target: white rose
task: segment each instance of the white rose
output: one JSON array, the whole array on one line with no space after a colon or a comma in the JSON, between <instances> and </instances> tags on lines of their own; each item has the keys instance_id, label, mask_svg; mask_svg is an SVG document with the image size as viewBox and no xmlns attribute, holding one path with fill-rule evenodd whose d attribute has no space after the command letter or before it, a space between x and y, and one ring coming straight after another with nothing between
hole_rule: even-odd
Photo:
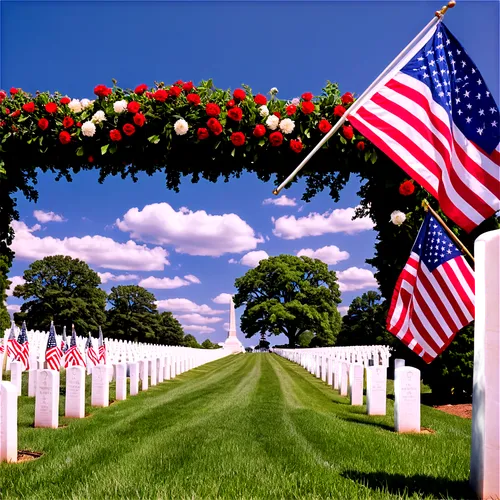
<instances>
[{"instance_id":1,"label":"white rose","mask_svg":"<svg viewBox=\"0 0 500 500\"><path fill-rule=\"evenodd\" d=\"M123 113L127 108L127 101L123 100L119 100L121 101L117 101L113 104L113 108L115 112L116 113Z\"/></svg>"},{"instance_id":2,"label":"white rose","mask_svg":"<svg viewBox=\"0 0 500 500\"><path fill-rule=\"evenodd\" d=\"M174 125L174 129L177 135L184 135L187 133L188 129L188 124L184 119L180 119L176 121Z\"/></svg>"},{"instance_id":3,"label":"white rose","mask_svg":"<svg viewBox=\"0 0 500 500\"><path fill-rule=\"evenodd\" d=\"M96 131L96 127L94 123L91 122L93 121L87 121L82 124L81 130L83 135L87 137L93 137Z\"/></svg>"},{"instance_id":4,"label":"white rose","mask_svg":"<svg viewBox=\"0 0 500 500\"><path fill-rule=\"evenodd\" d=\"M88 99L85 98L80 101L82 108L85 109L91 104L91 101Z\"/></svg>"},{"instance_id":5,"label":"white rose","mask_svg":"<svg viewBox=\"0 0 500 500\"><path fill-rule=\"evenodd\" d=\"M267 117L269 114L269 110L267 106L265 105L263 105L259 107L259 113L261 117Z\"/></svg>"},{"instance_id":6,"label":"white rose","mask_svg":"<svg viewBox=\"0 0 500 500\"><path fill-rule=\"evenodd\" d=\"M277 116L273 115L272 115L267 118L266 123L267 127L271 130L276 130L278 126L279 122L279 118Z\"/></svg>"},{"instance_id":7,"label":"white rose","mask_svg":"<svg viewBox=\"0 0 500 500\"><path fill-rule=\"evenodd\" d=\"M100 110L99 110L93 115L92 120L92 122L97 124L102 122L106 120L105 114L104 111Z\"/></svg>"},{"instance_id":8,"label":"white rose","mask_svg":"<svg viewBox=\"0 0 500 500\"><path fill-rule=\"evenodd\" d=\"M272 95L274 95L278 93L278 89L276 87L272 87L274 88L271 88L270 93Z\"/></svg>"},{"instance_id":9,"label":"white rose","mask_svg":"<svg viewBox=\"0 0 500 500\"><path fill-rule=\"evenodd\" d=\"M82 110L83 109L81 103L78 99L72 99L68 105L69 109L73 112L76 113L80 113Z\"/></svg>"},{"instance_id":10,"label":"white rose","mask_svg":"<svg viewBox=\"0 0 500 500\"><path fill-rule=\"evenodd\" d=\"M294 121L288 118L286 118L280 121L279 127L284 134L290 134L294 129L295 125Z\"/></svg>"},{"instance_id":11,"label":"white rose","mask_svg":"<svg viewBox=\"0 0 500 500\"><path fill-rule=\"evenodd\" d=\"M393 211L391 214L391 222L394 224L399 226L403 224L403 223L406 219L406 215L400 211Z\"/></svg>"}]
</instances>

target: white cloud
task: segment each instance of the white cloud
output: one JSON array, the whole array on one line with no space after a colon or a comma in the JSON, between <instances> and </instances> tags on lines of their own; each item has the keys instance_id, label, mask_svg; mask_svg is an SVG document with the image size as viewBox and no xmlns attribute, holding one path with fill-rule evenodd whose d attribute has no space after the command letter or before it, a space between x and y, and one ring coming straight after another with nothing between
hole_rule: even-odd
<instances>
[{"instance_id":1,"label":"white cloud","mask_svg":"<svg viewBox=\"0 0 500 500\"><path fill-rule=\"evenodd\" d=\"M139 286L152 289L173 289L191 285L193 282L181 278L177 276L173 278L169 278L167 277L163 278L159 278L151 276L150 277L143 279L139 282Z\"/></svg>"},{"instance_id":2,"label":"white cloud","mask_svg":"<svg viewBox=\"0 0 500 500\"><path fill-rule=\"evenodd\" d=\"M99 272L97 273L101 279L102 284L109 282L132 281L138 280L140 276L132 274L127 274L115 275L109 272L101 273Z\"/></svg>"},{"instance_id":3,"label":"white cloud","mask_svg":"<svg viewBox=\"0 0 500 500\"><path fill-rule=\"evenodd\" d=\"M175 315L175 316L183 325L184 323L191 324L195 324L199 325L217 323L224 320L223 318L217 317L209 317L203 316L197 313L189 313L191 314Z\"/></svg>"},{"instance_id":4,"label":"white cloud","mask_svg":"<svg viewBox=\"0 0 500 500\"><path fill-rule=\"evenodd\" d=\"M156 302L158 309L162 310L166 310L179 313L197 313L207 315L212 315L224 313L226 311L220 310L214 310L209 306L205 304L199 305L186 298L173 298L171 299L167 299L159 300Z\"/></svg>"},{"instance_id":5,"label":"white cloud","mask_svg":"<svg viewBox=\"0 0 500 500\"><path fill-rule=\"evenodd\" d=\"M222 304L229 304L232 298L232 295L228 293L222 293L220 294L211 300L215 303Z\"/></svg>"},{"instance_id":6,"label":"white cloud","mask_svg":"<svg viewBox=\"0 0 500 500\"><path fill-rule=\"evenodd\" d=\"M338 309L339 313L340 311L341 316L345 316L347 314L349 307L350 306L339 306Z\"/></svg>"},{"instance_id":7,"label":"white cloud","mask_svg":"<svg viewBox=\"0 0 500 500\"><path fill-rule=\"evenodd\" d=\"M252 268L257 267L260 261L268 258L269 256L266 251L261 250L257 251L252 251L244 255L240 261L240 264L247 266Z\"/></svg>"},{"instance_id":8,"label":"white cloud","mask_svg":"<svg viewBox=\"0 0 500 500\"><path fill-rule=\"evenodd\" d=\"M288 206L295 206L297 205L296 200L295 198L289 198L285 195L283 195L277 198L268 198L264 200L262 204L265 205Z\"/></svg>"},{"instance_id":9,"label":"white cloud","mask_svg":"<svg viewBox=\"0 0 500 500\"><path fill-rule=\"evenodd\" d=\"M198 325L182 325L182 326L184 330L189 332L204 333L208 334L211 333L215 332L215 329L210 327Z\"/></svg>"},{"instance_id":10,"label":"white cloud","mask_svg":"<svg viewBox=\"0 0 500 500\"><path fill-rule=\"evenodd\" d=\"M227 322L223 324L223 328L227 333L229 330L230 326L231 325Z\"/></svg>"},{"instance_id":11,"label":"white cloud","mask_svg":"<svg viewBox=\"0 0 500 500\"><path fill-rule=\"evenodd\" d=\"M21 306L17 304L8 304L6 307L8 312L13 313L20 312Z\"/></svg>"},{"instance_id":12,"label":"white cloud","mask_svg":"<svg viewBox=\"0 0 500 500\"><path fill-rule=\"evenodd\" d=\"M238 261L236 259L232 258L228 260L228 263L233 264L238 264Z\"/></svg>"},{"instance_id":13,"label":"white cloud","mask_svg":"<svg viewBox=\"0 0 500 500\"><path fill-rule=\"evenodd\" d=\"M261 236L257 236L252 228L236 214L212 215L203 210L194 212L183 206L176 212L168 203L147 204L141 211L136 207L128 210L123 217L123 220L117 219L116 224L119 229L130 234L131 238L159 244L172 244L175 248L176 252L204 256L220 256L226 253L238 253L253 249L264 240Z\"/></svg>"},{"instance_id":14,"label":"white cloud","mask_svg":"<svg viewBox=\"0 0 500 500\"><path fill-rule=\"evenodd\" d=\"M45 212L42 210L34 210L33 215L36 219L37 221L42 223L53 222L64 222L65 220L62 215L57 214L51 211L52 212Z\"/></svg>"},{"instance_id":15,"label":"white cloud","mask_svg":"<svg viewBox=\"0 0 500 500\"><path fill-rule=\"evenodd\" d=\"M163 270L165 266L170 264L167 258L168 252L160 247L150 248L145 245L140 245L130 240L125 243L119 243L110 238L97 235L80 237L66 237L62 239L51 237L39 237L33 234L41 228L38 224L30 228L23 222L13 221L12 226L15 232L15 238L10 248L16 253L16 258L24 260L36 260L47 256L60 255L65 255L83 260L90 265L112 269L123 270L135 270L156 271Z\"/></svg>"},{"instance_id":16,"label":"white cloud","mask_svg":"<svg viewBox=\"0 0 500 500\"><path fill-rule=\"evenodd\" d=\"M200 279L193 275L186 275L185 274L184 279L189 281L192 283L199 284L201 283Z\"/></svg>"},{"instance_id":17,"label":"white cloud","mask_svg":"<svg viewBox=\"0 0 500 500\"><path fill-rule=\"evenodd\" d=\"M311 258L318 259L324 262L329 265L334 265L341 261L348 259L350 255L347 251L341 251L336 245L332 245L319 248L317 250L309 249L311 248L301 249L297 254L297 256L306 256Z\"/></svg>"},{"instance_id":18,"label":"white cloud","mask_svg":"<svg viewBox=\"0 0 500 500\"><path fill-rule=\"evenodd\" d=\"M12 296L13 294L14 289L17 285L21 285L25 283L25 281L23 277L19 276L14 276L10 278L7 280L11 281L11 285L9 287L6 291L6 295L8 296Z\"/></svg>"},{"instance_id":19,"label":"white cloud","mask_svg":"<svg viewBox=\"0 0 500 500\"><path fill-rule=\"evenodd\" d=\"M349 234L353 234L362 231L368 230L373 228L373 221L369 218L364 218L352 220L356 209L351 207L344 209L337 209L321 214L313 212L306 216L297 218L293 215L289 216L284 216L277 219L272 218L274 225L273 233L277 236L284 239L296 239L308 236L317 236L329 233L336 233L341 232Z\"/></svg>"},{"instance_id":20,"label":"white cloud","mask_svg":"<svg viewBox=\"0 0 500 500\"><path fill-rule=\"evenodd\" d=\"M337 271L337 275L339 284L340 291L344 292L365 289L378 289L378 284L371 270L354 267L351 267L344 271Z\"/></svg>"}]
</instances>

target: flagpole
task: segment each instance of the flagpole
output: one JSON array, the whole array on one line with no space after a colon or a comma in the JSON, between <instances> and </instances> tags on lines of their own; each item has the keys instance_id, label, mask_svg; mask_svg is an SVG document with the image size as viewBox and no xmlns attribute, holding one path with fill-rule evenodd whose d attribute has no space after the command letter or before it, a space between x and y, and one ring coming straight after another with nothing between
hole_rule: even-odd
<instances>
[{"instance_id":1,"label":"flagpole","mask_svg":"<svg viewBox=\"0 0 500 500\"><path fill-rule=\"evenodd\" d=\"M456 0L450 0L447 5L443 6L441 10L435 12L435 16L396 57L382 72L342 116L333 127L321 140L314 148L303 160L299 165L277 188L273 190L273 195L278 195L281 190L287 185L310 160L323 145L323 144L329 140L332 135L336 133L349 116L349 114L353 112L362 105L364 99L373 89L406 55L413 46L416 43L436 24L441 20L448 9L453 8L456 4Z\"/></svg>"},{"instance_id":2,"label":"flagpole","mask_svg":"<svg viewBox=\"0 0 500 500\"><path fill-rule=\"evenodd\" d=\"M473 256L465 246L451 230L446 224L443 220L430 205L428 201L424 198L422 205L425 211L429 211L438 221L444 228L455 243L459 246L460 250L464 253L471 259L474 264L475 260Z\"/></svg>"}]
</instances>

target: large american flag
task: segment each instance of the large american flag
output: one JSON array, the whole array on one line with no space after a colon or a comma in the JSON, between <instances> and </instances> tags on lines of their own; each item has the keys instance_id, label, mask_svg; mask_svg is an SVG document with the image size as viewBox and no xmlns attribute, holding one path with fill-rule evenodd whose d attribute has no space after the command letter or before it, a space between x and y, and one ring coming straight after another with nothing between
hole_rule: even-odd
<instances>
[{"instance_id":1,"label":"large american flag","mask_svg":"<svg viewBox=\"0 0 500 500\"><path fill-rule=\"evenodd\" d=\"M15 333L16 327L12 320L10 334L7 343L7 357L12 361L19 359L23 349L18 342L17 338Z\"/></svg>"},{"instance_id":2,"label":"large american flag","mask_svg":"<svg viewBox=\"0 0 500 500\"><path fill-rule=\"evenodd\" d=\"M65 368L68 368L70 366L79 366L86 367L86 364L81 352L80 351L77 346L76 339L76 332L72 324L72 334L70 342L70 346L65 355Z\"/></svg>"},{"instance_id":3,"label":"large american flag","mask_svg":"<svg viewBox=\"0 0 500 500\"><path fill-rule=\"evenodd\" d=\"M470 323L474 317L474 275L473 271L441 225L432 215L428 214L423 223L413 247L410 257L397 282L387 320L387 329L396 336L411 349L428 363L445 350L459 330Z\"/></svg>"},{"instance_id":4,"label":"large american flag","mask_svg":"<svg viewBox=\"0 0 500 500\"><path fill-rule=\"evenodd\" d=\"M48 341L46 346L45 359L47 363L48 368L52 370L59 371L61 364L61 359L63 354L61 349L57 345L55 328L53 322L51 322L49 333Z\"/></svg>"},{"instance_id":5,"label":"large american flag","mask_svg":"<svg viewBox=\"0 0 500 500\"><path fill-rule=\"evenodd\" d=\"M479 71L461 45L443 24L439 21L392 71L377 85L348 117L350 122L409 175L437 199L443 212L468 232L500 209L500 159L499 110Z\"/></svg>"},{"instance_id":6,"label":"large american flag","mask_svg":"<svg viewBox=\"0 0 500 500\"><path fill-rule=\"evenodd\" d=\"M18 337L18 343L20 347L20 351L19 353L18 360L22 362L25 370L29 370L30 366L29 365L29 342L28 338L27 333L26 323L23 321L22 325L21 330Z\"/></svg>"}]
</instances>

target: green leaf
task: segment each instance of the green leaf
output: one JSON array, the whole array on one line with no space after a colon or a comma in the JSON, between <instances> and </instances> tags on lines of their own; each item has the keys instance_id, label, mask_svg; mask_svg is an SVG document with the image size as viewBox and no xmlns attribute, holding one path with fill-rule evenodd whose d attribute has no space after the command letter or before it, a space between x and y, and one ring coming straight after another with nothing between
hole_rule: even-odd
<instances>
[{"instance_id":1,"label":"green leaf","mask_svg":"<svg viewBox=\"0 0 500 500\"><path fill-rule=\"evenodd\" d=\"M234 147L231 153L231 157L232 155L234 158L236 151L236 150Z\"/></svg>"},{"instance_id":2,"label":"green leaf","mask_svg":"<svg viewBox=\"0 0 500 500\"><path fill-rule=\"evenodd\" d=\"M148 141L154 144L158 144L160 141L160 137L157 135L153 135L148 138Z\"/></svg>"},{"instance_id":3,"label":"green leaf","mask_svg":"<svg viewBox=\"0 0 500 500\"><path fill-rule=\"evenodd\" d=\"M113 143L109 149L110 154L114 154L117 150L117 144L115 143L114 145Z\"/></svg>"},{"instance_id":4,"label":"green leaf","mask_svg":"<svg viewBox=\"0 0 500 500\"><path fill-rule=\"evenodd\" d=\"M375 148L372 152L371 157L371 163L374 164L375 164L378 158L377 155Z\"/></svg>"},{"instance_id":5,"label":"green leaf","mask_svg":"<svg viewBox=\"0 0 500 500\"><path fill-rule=\"evenodd\" d=\"M342 136L339 136L340 142L345 145L346 143L347 145L347 140Z\"/></svg>"},{"instance_id":6,"label":"green leaf","mask_svg":"<svg viewBox=\"0 0 500 500\"><path fill-rule=\"evenodd\" d=\"M107 144L101 147L101 153L102 155L106 154L107 150L108 152L109 144Z\"/></svg>"},{"instance_id":7,"label":"green leaf","mask_svg":"<svg viewBox=\"0 0 500 500\"><path fill-rule=\"evenodd\" d=\"M76 153L77 156L83 156L84 154L84 150L83 146L81 146L77 148Z\"/></svg>"},{"instance_id":8,"label":"green leaf","mask_svg":"<svg viewBox=\"0 0 500 500\"><path fill-rule=\"evenodd\" d=\"M310 131L307 127L304 132L304 135L308 138L310 139L311 135L310 137Z\"/></svg>"},{"instance_id":9,"label":"green leaf","mask_svg":"<svg viewBox=\"0 0 500 500\"><path fill-rule=\"evenodd\" d=\"M365 150L364 157L364 161L366 162L370 159L371 155L371 151L367 150L366 152Z\"/></svg>"},{"instance_id":10,"label":"green leaf","mask_svg":"<svg viewBox=\"0 0 500 500\"><path fill-rule=\"evenodd\" d=\"M264 146L266 142L266 140L265 139L261 139L258 144L260 146Z\"/></svg>"}]
</instances>

